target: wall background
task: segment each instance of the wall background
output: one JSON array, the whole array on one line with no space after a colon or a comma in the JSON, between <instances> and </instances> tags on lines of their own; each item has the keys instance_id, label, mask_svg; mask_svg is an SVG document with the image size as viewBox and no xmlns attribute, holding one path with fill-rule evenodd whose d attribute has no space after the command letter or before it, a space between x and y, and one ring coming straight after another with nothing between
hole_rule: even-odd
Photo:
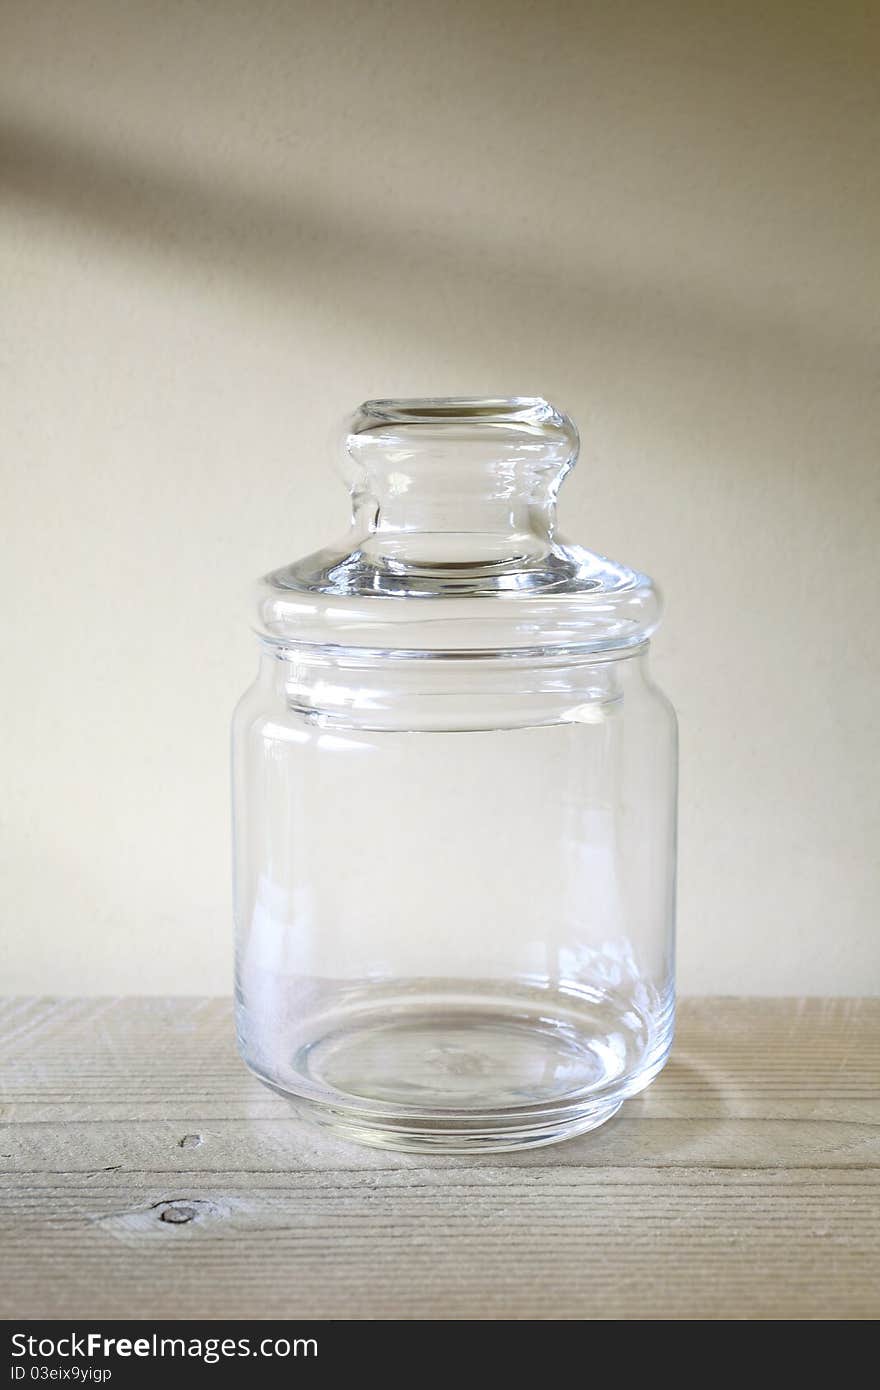
<instances>
[{"instance_id":1,"label":"wall background","mask_svg":"<svg viewBox=\"0 0 880 1390\"><path fill-rule=\"evenodd\" d=\"M2 871L6 991L227 991L230 982L227 715L256 666L241 602L251 579L342 529L347 499L330 466L327 437L343 413L370 395L545 393L580 420L585 447L560 508L565 531L660 577L669 607L655 650L655 672L679 708L682 730L680 981L687 992L862 993L880 991L878 832L878 325L880 12L870 4L624 0L620 3L225 0L5 0L0 9L2 212L3 574Z\"/></svg>"}]
</instances>

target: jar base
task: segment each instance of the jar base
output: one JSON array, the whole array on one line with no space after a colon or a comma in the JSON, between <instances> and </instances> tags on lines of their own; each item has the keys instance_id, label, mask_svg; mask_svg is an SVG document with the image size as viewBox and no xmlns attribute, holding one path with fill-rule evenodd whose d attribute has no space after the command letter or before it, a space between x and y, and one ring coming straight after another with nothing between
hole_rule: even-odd
<instances>
[{"instance_id":1,"label":"jar base","mask_svg":"<svg viewBox=\"0 0 880 1390\"><path fill-rule=\"evenodd\" d=\"M457 1155L515 1151L558 1143L598 1128L615 1115L622 1105L622 1099L602 1106L585 1107L583 1114L567 1119L515 1127L512 1123L501 1130L488 1120L483 1128L457 1129L455 1120L432 1120L429 1126L421 1127L416 1121L387 1123L374 1119L366 1120L363 1116L296 1098L295 1104L304 1117L318 1124L344 1141L403 1152Z\"/></svg>"},{"instance_id":2,"label":"jar base","mask_svg":"<svg viewBox=\"0 0 880 1390\"><path fill-rule=\"evenodd\" d=\"M352 1142L416 1152L462 1153L511 1150L553 1143L594 1129L612 1117L625 1099L643 1089L664 1065L672 1037L672 1004L648 1017L638 1014L630 1000L582 988L501 987L490 982L408 982L389 989L372 987L347 992L294 1026L289 1052L275 1039L274 1056L291 1059L284 1066L265 1067L250 1059L242 1035L242 1054L262 1081L295 1103L306 1116Z\"/></svg>"}]
</instances>

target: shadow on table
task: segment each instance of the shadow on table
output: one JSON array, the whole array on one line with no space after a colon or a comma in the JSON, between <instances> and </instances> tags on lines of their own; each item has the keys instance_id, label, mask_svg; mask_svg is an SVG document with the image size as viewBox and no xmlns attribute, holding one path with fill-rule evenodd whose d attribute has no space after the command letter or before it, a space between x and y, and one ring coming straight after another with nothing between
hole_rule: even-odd
<instances>
[{"instance_id":1,"label":"shadow on table","mask_svg":"<svg viewBox=\"0 0 880 1390\"><path fill-rule=\"evenodd\" d=\"M709 1064L698 1055L678 1046L665 1069L646 1091L624 1103L616 1115L598 1129L559 1144L515 1154L488 1155L482 1162L507 1163L517 1166L586 1167L662 1167L710 1163L728 1149L724 1137L736 1115L735 1094L744 1078L733 1076L728 1069Z\"/></svg>"}]
</instances>

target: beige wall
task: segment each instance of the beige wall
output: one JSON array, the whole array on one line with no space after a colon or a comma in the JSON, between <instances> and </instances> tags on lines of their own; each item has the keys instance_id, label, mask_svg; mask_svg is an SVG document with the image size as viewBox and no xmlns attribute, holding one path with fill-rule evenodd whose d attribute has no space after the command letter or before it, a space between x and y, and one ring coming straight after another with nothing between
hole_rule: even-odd
<instances>
[{"instance_id":1,"label":"beige wall","mask_svg":"<svg viewBox=\"0 0 880 1390\"><path fill-rule=\"evenodd\" d=\"M251 579L341 529L347 500L330 467L327 439L339 416L363 398L379 394L546 393L580 420L585 448L561 504L565 531L658 576L668 600L654 668L680 710L682 733L680 980L689 992L874 992L878 991L878 468L878 8L860 3L507 3L203 2L196 0L4 0L2 25L2 463L4 488L2 874L8 964L2 988L65 992L226 990L230 963L226 749L228 712L255 665L240 601Z\"/></svg>"}]
</instances>

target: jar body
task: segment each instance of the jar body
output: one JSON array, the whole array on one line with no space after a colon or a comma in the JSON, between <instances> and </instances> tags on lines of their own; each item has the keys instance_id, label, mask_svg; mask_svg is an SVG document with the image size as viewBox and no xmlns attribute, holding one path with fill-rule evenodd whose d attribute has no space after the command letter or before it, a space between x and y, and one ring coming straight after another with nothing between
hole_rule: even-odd
<instances>
[{"instance_id":1,"label":"jar body","mask_svg":"<svg viewBox=\"0 0 880 1390\"><path fill-rule=\"evenodd\" d=\"M461 1152L549 1143L600 1124L659 1072L672 1038L677 725L670 704L648 678L646 645L625 653L527 660L319 661L266 645L257 681L237 707L233 733L237 1027L242 1057L264 1081L349 1138L401 1148Z\"/></svg>"}]
</instances>

